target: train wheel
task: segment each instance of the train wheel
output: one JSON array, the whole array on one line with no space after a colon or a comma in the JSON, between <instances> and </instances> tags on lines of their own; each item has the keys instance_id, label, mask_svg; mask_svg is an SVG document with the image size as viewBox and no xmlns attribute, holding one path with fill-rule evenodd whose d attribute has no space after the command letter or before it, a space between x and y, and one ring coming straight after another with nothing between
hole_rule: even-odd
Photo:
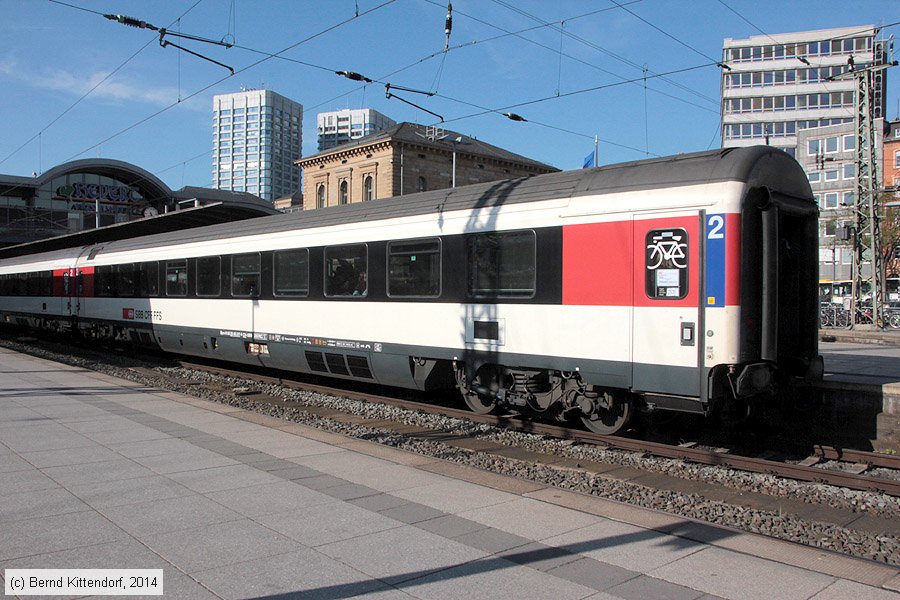
<instances>
[{"instance_id":1,"label":"train wheel","mask_svg":"<svg viewBox=\"0 0 900 600\"><path fill-rule=\"evenodd\" d=\"M457 384L468 408L475 413L482 415L489 414L495 411L497 407L497 397L496 393L500 388L502 374L499 368L493 365L483 365L478 371L473 381L467 386L463 369L457 369Z\"/></svg>"},{"instance_id":2,"label":"train wheel","mask_svg":"<svg viewBox=\"0 0 900 600\"><path fill-rule=\"evenodd\" d=\"M492 400L473 392L464 392L463 395L466 404L472 412L482 415L490 414L496 409L497 405L496 400Z\"/></svg>"},{"instance_id":3,"label":"train wheel","mask_svg":"<svg viewBox=\"0 0 900 600\"><path fill-rule=\"evenodd\" d=\"M605 392L600 400L592 402L593 406L590 411L583 411L581 420L585 427L591 431L604 435L612 435L621 431L627 426L633 415L633 407L629 398L623 394Z\"/></svg>"}]
</instances>

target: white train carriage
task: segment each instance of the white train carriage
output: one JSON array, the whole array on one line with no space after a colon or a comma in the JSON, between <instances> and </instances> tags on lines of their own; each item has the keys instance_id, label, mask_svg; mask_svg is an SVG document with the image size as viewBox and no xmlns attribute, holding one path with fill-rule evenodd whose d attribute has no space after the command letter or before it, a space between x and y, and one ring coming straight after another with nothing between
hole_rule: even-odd
<instances>
[{"instance_id":1,"label":"white train carriage","mask_svg":"<svg viewBox=\"0 0 900 600\"><path fill-rule=\"evenodd\" d=\"M715 151L464 187L33 254L25 246L8 250L0 263L0 317L7 322L65 329L159 346L163 350L423 390L457 385L473 410L486 413L499 407L559 418L579 417L593 431L618 432L637 407L706 413L718 404L743 407L756 397L772 395L793 381L820 378L823 366L817 351L817 209L804 172L790 156L767 147Z\"/></svg>"}]
</instances>

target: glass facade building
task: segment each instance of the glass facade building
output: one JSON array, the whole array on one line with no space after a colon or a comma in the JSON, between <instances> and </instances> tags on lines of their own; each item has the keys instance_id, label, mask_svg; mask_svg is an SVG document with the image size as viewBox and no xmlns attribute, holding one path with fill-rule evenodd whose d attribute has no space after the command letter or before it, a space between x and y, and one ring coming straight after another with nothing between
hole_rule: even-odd
<instances>
[{"instance_id":1,"label":"glass facade building","mask_svg":"<svg viewBox=\"0 0 900 600\"><path fill-rule=\"evenodd\" d=\"M303 108L301 104L268 90L248 90L237 93L218 95L213 98L213 188L250 193L270 201L293 194L300 189L300 170L293 162L301 157Z\"/></svg>"},{"instance_id":2,"label":"glass facade building","mask_svg":"<svg viewBox=\"0 0 900 600\"><path fill-rule=\"evenodd\" d=\"M723 50L723 62L728 68L722 71L721 98L721 134L723 147L733 147L766 144L781 148L794 156L800 131L854 122L856 111L856 83L854 78L845 75L853 65L871 64L876 52L883 52L882 44L876 40L877 30L873 25L835 29L757 36L746 39L725 39ZM874 93L876 119L883 115L885 104L883 74L877 77Z\"/></svg>"},{"instance_id":3,"label":"glass facade building","mask_svg":"<svg viewBox=\"0 0 900 600\"><path fill-rule=\"evenodd\" d=\"M338 111L318 113L317 118L318 152L324 151L349 142L373 133L382 131L396 125L395 121L372 109L346 109Z\"/></svg>"}]
</instances>

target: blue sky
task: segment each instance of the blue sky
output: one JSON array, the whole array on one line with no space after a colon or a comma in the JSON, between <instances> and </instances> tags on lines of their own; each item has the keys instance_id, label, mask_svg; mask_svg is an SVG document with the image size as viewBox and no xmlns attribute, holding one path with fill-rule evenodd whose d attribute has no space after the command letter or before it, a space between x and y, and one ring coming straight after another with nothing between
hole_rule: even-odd
<instances>
[{"instance_id":1,"label":"blue sky","mask_svg":"<svg viewBox=\"0 0 900 600\"><path fill-rule=\"evenodd\" d=\"M28 176L72 159L100 157L129 161L154 173L172 187L211 185L211 96L250 87L271 89L304 104L303 154L315 154L316 112L346 108L371 107L398 121L436 124L436 117L385 95L384 83L435 92L433 98L402 91L396 94L445 118L445 127L563 169L579 168L599 136L601 164L718 147L720 69L710 63L720 59L723 39L845 26L886 25L900 20L900 3L895 0L555 0L453 0L453 25L448 52L444 53L446 0L64 0L77 8L45 0L0 0L0 99L5 115L0 143L0 173ZM124 14L170 30L237 44L231 49L185 40L171 40L235 68L236 74L171 47L160 48L157 33L123 26L94 13ZM888 71L888 118L899 118L900 67ZM367 86L333 74L337 70L356 71L376 81ZM518 113L528 122L514 122L493 111ZM672 73L641 82L645 68L648 75ZM885 29L900 38L900 26ZM290 47L277 58L262 59Z\"/></svg>"}]
</instances>

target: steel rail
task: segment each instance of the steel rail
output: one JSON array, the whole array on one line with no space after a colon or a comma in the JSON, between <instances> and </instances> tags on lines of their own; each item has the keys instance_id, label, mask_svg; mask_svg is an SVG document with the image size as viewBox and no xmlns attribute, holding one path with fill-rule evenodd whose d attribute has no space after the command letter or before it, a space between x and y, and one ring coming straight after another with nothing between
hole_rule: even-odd
<instances>
[{"instance_id":1,"label":"steel rail","mask_svg":"<svg viewBox=\"0 0 900 600\"><path fill-rule=\"evenodd\" d=\"M662 443L601 434L557 425L536 422L517 415L478 415L468 410L435 405L298 381L286 378L262 375L185 361L178 361L183 367L223 375L239 375L243 378L323 394L340 396L360 401L385 403L397 407L506 428L522 432L548 436L616 449L647 453L660 457L678 459L706 465L728 467L740 470L853 489L885 493L900 498L900 480L885 479L852 473L781 462L763 458L743 456L721 451ZM900 470L900 457L883 454L815 445L814 454L828 459L846 461Z\"/></svg>"}]
</instances>

